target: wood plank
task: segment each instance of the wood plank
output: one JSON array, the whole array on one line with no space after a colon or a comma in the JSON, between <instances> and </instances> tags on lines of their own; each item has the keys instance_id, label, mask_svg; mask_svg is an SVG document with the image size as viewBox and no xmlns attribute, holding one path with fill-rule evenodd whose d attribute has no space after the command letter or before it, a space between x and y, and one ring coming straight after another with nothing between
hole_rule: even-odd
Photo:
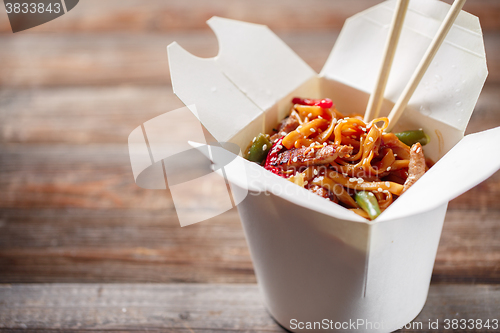
<instances>
[{"instance_id":1,"label":"wood plank","mask_svg":"<svg viewBox=\"0 0 500 333\"><path fill-rule=\"evenodd\" d=\"M0 283L21 282L153 282L249 283L255 282L252 263L239 220L235 210L194 225L181 228L174 213L165 210L103 210L67 208L63 209L0 209ZM497 241L500 234L500 211L489 210L485 212L450 209L447 214L433 274L433 282L485 283L500 283L500 246Z\"/></svg>"},{"instance_id":2,"label":"wood plank","mask_svg":"<svg viewBox=\"0 0 500 333\"><path fill-rule=\"evenodd\" d=\"M13 332L21 329L28 332L36 331L63 330L68 332L77 331L143 331L208 332L218 331L233 332L286 332L272 318L266 310L256 285L252 284L231 285L211 284L121 284L16 284L0 286L0 327L3 332ZM427 301L422 311L412 323L422 323L422 328L416 324L407 329L403 329L397 332L414 332L429 331L428 322L438 320L439 326L434 332L449 332L444 327L444 319L483 319L497 319L500 308L500 287L496 285L431 285ZM475 330L485 332L491 330Z\"/></svg>"},{"instance_id":3,"label":"wood plank","mask_svg":"<svg viewBox=\"0 0 500 333\"><path fill-rule=\"evenodd\" d=\"M9 143L64 143L83 144L106 143L126 143L129 135L136 127L149 120L163 113L185 106L173 93L171 86L151 86L145 87L115 86L113 87L90 87L35 89L5 89L0 91L0 102L2 106L0 113L0 142ZM185 137L186 133L175 126L168 129Z\"/></svg>"},{"instance_id":4,"label":"wood plank","mask_svg":"<svg viewBox=\"0 0 500 333\"><path fill-rule=\"evenodd\" d=\"M452 201L449 206L457 209L449 209L446 216L434 267L432 281L437 282L497 283L500 279L500 245L497 240L500 235L500 210L483 210L467 211L460 208L461 204Z\"/></svg>"},{"instance_id":5,"label":"wood plank","mask_svg":"<svg viewBox=\"0 0 500 333\"><path fill-rule=\"evenodd\" d=\"M76 147L67 146L7 145L0 148L0 207L37 208L55 208L80 207L96 209L103 208L120 208L172 209L173 205L168 191L154 191L142 189L136 186L131 171L127 145L92 145Z\"/></svg>"},{"instance_id":6,"label":"wood plank","mask_svg":"<svg viewBox=\"0 0 500 333\"><path fill-rule=\"evenodd\" d=\"M306 3L298 0L276 0L271 3L265 0L240 1L222 0L213 0L209 2L201 0L173 1L149 0L146 4L139 0L108 0L104 2L97 0L86 0L79 3L77 7L69 13L55 20L21 33L60 32L99 32L106 31L134 33L148 31L168 32L179 30L208 29L205 21L214 15L224 17L269 25L273 30L332 29L340 29L346 19L358 12L381 2L381 0L342 0L332 1L310 0ZM500 12L500 6L496 0L468 0L463 9L481 18L483 30L500 30L500 23L498 19ZM10 33L11 29L5 11L1 11L0 16L0 32ZM449 4L453 0L444 0Z\"/></svg>"},{"instance_id":7,"label":"wood plank","mask_svg":"<svg viewBox=\"0 0 500 333\"><path fill-rule=\"evenodd\" d=\"M230 211L204 222L181 228L175 214L167 210L122 210L54 209L50 210L4 209L0 211L1 230L0 243L0 282L22 281L55 282L97 282L101 281L132 282L255 282L251 260L236 210Z\"/></svg>"},{"instance_id":8,"label":"wood plank","mask_svg":"<svg viewBox=\"0 0 500 333\"><path fill-rule=\"evenodd\" d=\"M58 88L22 89L9 88L0 90L0 143L26 143L35 144L50 143L83 144L106 143L126 143L129 133L142 123L168 111L184 106L173 93L170 86L115 86L113 87L80 87ZM498 110L498 97L500 93L500 84L486 84L480 96L466 133L473 133L500 126L500 114ZM173 126L167 130L177 133L178 137L186 136L186 132L177 126Z\"/></svg>"},{"instance_id":9,"label":"wood plank","mask_svg":"<svg viewBox=\"0 0 500 333\"><path fill-rule=\"evenodd\" d=\"M96 86L137 84L144 85L159 84L166 85L170 84L170 77L166 47L175 40L187 50L200 57L214 57L218 52L218 42L212 31L201 31L199 32L183 32L163 34L126 34L120 33L96 34L23 34L0 35L0 60L0 85L4 87L32 87L43 86L92 85ZM309 32L280 34L284 41L318 71L324 64L335 42L339 31L313 33Z\"/></svg>"},{"instance_id":10,"label":"wood plank","mask_svg":"<svg viewBox=\"0 0 500 333\"><path fill-rule=\"evenodd\" d=\"M158 34L126 34L122 33L92 34L85 33L75 34L9 34L0 35L0 60L0 87L24 87L90 85L98 86L115 85L148 85L155 84L168 85L170 81L166 46L175 40L193 54L203 57L215 56L218 52L218 45L214 34L209 31ZM332 49L338 34L338 30L326 31L279 32L278 35L305 61L315 70L319 72ZM500 82L500 33L485 33L485 45L489 68L488 83Z\"/></svg>"},{"instance_id":11,"label":"wood plank","mask_svg":"<svg viewBox=\"0 0 500 333\"><path fill-rule=\"evenodd\" d=\"M0 185L3 189L0 193L0 208L64 208L68 207L83 208L124 208L171 209L173 205L169 192L147 191L137 187L132 176L127 146L114 144L102 145L41 145L9 144L0 146ZM456 199L450 204L450 208L485 211L499 209L500 195L500 171L485 181Z\"/></svg>"}]
</instances>

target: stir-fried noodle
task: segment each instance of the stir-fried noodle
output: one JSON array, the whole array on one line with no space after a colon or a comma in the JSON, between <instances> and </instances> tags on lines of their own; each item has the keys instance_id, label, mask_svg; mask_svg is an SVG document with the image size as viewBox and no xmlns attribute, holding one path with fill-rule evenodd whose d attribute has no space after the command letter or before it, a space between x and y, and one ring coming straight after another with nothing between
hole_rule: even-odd
<instances>
[{"instance_id":1,"label":"stir-fried noodle","mask_svg":"<svg viewBox=\"0 0 500 333\"><path fill-rule=\"evenodd\" d=\"M262 160L253 160L262 164L266 169L291 181L325 198L352 210L362 216L371 219L375 218L420 177L427 168L421 144L422 140L417 135L416 142L410 146L402 142L396 134L384 132L388 125L388 119L384 117L376 119L367 124L363 121L361 116L346 117L338 111L330 100L315 100L294 98L289 116L282 121L279 129L271 135L259 135L250 146L246 156L261 156Z\"/></svg>"}]
</instances>

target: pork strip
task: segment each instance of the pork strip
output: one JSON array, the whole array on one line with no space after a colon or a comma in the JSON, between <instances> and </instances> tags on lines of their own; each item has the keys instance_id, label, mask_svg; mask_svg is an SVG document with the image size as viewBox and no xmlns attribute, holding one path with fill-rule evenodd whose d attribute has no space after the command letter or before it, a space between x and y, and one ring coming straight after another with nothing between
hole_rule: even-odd
<instances>
[{"instance_id":1,"label":"pork strip","mask_svg":"<svg viewBox=\"0 0 500 333\"><path fill-rule=\"evenodd\" d=\"M411 146L410 152L410 159L408 171L408 176L404 184L402 194L415 183L425 173L426 165L425 159L422 147L420 143L416 143Z\"/></svg>"},{"instance_id":2,"label":"pork strip","mask_svg":"<svg viewBox=\"0 0 500 333\"><path fill-rule=\"evenodd\" d=\"M280 167L284 169L304 167L308 166L329 164L339 157L343 157L351 153L353 149L351 146L341 145L328 145L317 149L313 149L309 147L297 148L290 149L278 154L277 158L271 160L270 164L276 167Z\"/></svg>"},{"instance_id":3,"label":"pork strip","mask_svg":"<svg viewBox=\"0 0 500 333\"><path fill-rule=\"evenodd\" d=\"M338 200L336 196L331 194L328 190L320 186L316 185L312 185L309 189L309 190L318 195L333 202L338 203Z\"/></svg>"},{"instance_id":4,"label":"pork strip","mask_svg":"<svg viewBox=\"0 0 500 333\"><path fill-rule=\"evenodd\" d=\"M281 122L278 132L271 136L271 141L274 142L281 137L284 136L294 130L299 126L299 124L298 120L294 117L288 117L284 119Z\"/></svg>"}]
</instances>

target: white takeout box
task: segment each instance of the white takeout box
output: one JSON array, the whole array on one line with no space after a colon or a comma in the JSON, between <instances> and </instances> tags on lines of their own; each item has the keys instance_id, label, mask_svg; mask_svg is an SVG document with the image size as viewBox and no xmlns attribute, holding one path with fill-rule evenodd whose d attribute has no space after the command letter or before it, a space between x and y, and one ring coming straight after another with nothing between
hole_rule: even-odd
<instances>
[{"instance_id":1,"label":"white takeout box","mask_svg":"<svg viewBox=\"0 0 500 333\"><path fill-rule=\"evenodd\" d=\"M236 202L243 200L238 207L251 253L258 282L270 313L284 328L301 332L298 322L327 322L346 331L388 332L403 326L417 316L425 303L436 253L448 202L493 174L500 167L500 153L490 145L500 139L500 128L464 137L464 132L487 75L483 38L478 18L462 11L445 40L394 131L423 128L432 140L424 149L426 156L438 162L411 188L374 221L368 221L347 210L289 182L238 156L233 162L238 164L226 173ZM387 1L360 13L347 20L321 73L317 74L271 31L265 26L215 17L207 22L217 35L220 51L215 58L204 59L193 56L175 42L167 47L174 92L193 112L216 141L236 143L243 152L255 135L261 132L269 133L289 112L291 97L331 98L343 114L363 114L377 74L396 1ZM386 116L405 86L449 9L449 5L435 0L415 0L410 3L385 95L382 114ZM224 149L213 146L210 157L217 163L217 154L225 155ZM478 163L470 163L477 155Z\"/></svg>"}]
</instances>

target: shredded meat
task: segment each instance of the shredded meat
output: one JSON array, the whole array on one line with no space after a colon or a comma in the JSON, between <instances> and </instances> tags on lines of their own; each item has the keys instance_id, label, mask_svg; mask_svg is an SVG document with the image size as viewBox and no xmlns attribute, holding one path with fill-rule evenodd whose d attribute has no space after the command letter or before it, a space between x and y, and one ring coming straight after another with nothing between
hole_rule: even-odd
<instances>
[{"instance_id":1,"label":"shredded meat","mask_svg":"<svg viewBox=\"0 0 500 333\"><path fill-rule=\"evenodd\" d=\"M426 167L426 163L422 147L420 143L415 143L410 150L410 160L408 170L408 177L404 184L403 193L415 183L425 172Z\"/></svg>"},{"instance_id":2,"label":"shredded meat","mask_svg":"<svg viewBox=\"0 0 500 333\"><path fill-rule=\"evenodd\" d=\"M313 149L309 147L297 148L290 149L278 154L277 158L271 159L270 164L273 166L280 167L284 169L291 168L296 168L315 165L322 165L331 163L340 156L343 157L351 153L353 149L351 146L341 145L328 145L318 149Z\"/></svg>"},{"instance_id":3,"label":"shredded meat","mask_svg":"<svg viewBox=\"0 0 500 333\"><path fill-rule=\"evenodd\" d=\"M273 142L275 141L281 137L296 129L299 125L299 123L297 119L293 117L288 117L284 119L281 122L279 129L277 133L271 136L271 141Z\"/></svg>"},{"instance_id":4,"label":"shredded meat","mask_svg":"<svg viewBox=\"0 0 500 333\"><path fill-rule=\"evenodd\" d=\"M314 185L309 188L309 190L310 190L314 193L322 197L330 200L336 203L338 203L338 200L336 196L331 194L328 190L322 187L317 185Z\"/></svg>"}]
</instances>

